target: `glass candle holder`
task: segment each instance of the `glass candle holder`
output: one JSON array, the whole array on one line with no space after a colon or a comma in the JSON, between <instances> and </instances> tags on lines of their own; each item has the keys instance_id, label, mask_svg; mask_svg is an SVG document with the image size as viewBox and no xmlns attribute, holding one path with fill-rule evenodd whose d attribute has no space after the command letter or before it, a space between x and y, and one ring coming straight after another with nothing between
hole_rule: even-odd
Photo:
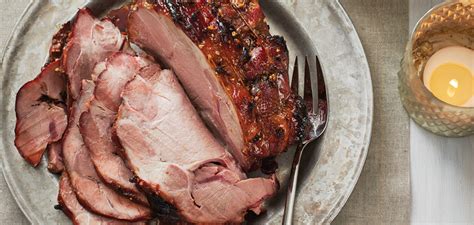
<instances>
[{"instance_id":1,"label":"glass candle holder","mask_svg":"<svg viewBox=\"0 0 474 225\"><path fill-rule=\"evenodd\" d=\"M431 9L425 16L421 18L412 34L401 64L401 69L399 73L399 90L402 102L406 110L412 119L422 127L438 135L453 137L460 137L474 134L474 107L462 107L451 105L440 100L433 95L425 86L422 80L423 71L427 61L434 53L443 48L453 46L459 46L474 50L474 0L459 0L457 1L447 1Z\"/></svg>"}]
</instances>

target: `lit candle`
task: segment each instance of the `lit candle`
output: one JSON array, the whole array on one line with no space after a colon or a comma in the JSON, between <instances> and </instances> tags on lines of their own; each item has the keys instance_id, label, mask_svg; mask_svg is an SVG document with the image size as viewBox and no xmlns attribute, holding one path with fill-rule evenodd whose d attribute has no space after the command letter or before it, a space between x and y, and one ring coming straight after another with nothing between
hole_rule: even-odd
<instances>
[{"instance_id":1,"label":"lit candle","mask_svg":"<svg viewBox=\"0 0 474 225\"><path fill-rule=\"evenodd\" d=\"M449 104L462 107L474 107L474 51L468 48L457 46L442 48L434 54L427 62L423 72L423 83L437 98Z\"/></svg>"}]
</instances>

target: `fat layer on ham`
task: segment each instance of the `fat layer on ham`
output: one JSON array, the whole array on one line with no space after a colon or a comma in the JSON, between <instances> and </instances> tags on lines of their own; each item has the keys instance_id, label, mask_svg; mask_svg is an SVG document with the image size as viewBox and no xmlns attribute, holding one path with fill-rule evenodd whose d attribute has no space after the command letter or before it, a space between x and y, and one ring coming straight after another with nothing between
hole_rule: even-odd
<instances>
[{"instance_id":1,"label":"fat layer on ham","mask_svg":"<svg viewBox=\"0 0 474 225\"><path fill-rule=\"evenodd\" d=\"M100 215L112 218L130 221L136 221L149 219L151 215L150 210L146 207L132 201L127 197L119 194L104 184L97 174L91 161L89 153L85 145L82 137L79 131L79 116L85 111L86 107L92 96L94 88L92 81L82 81L82 87L83 87L78 99L74 103L71 112L68 128L64 136L63 145L63 153L66 170L69 175L71 184L76 194L77 198L82 205L90 211Z\"/></svg>"},{"instance_id":2,"label":"fat layer on ham","mask_svg":"<svg viewBox=\"0 0 474 225\"><path fill-rule=\"evenodd\" d=\"M278 186L275 179L255 178L247 180L244 173L240 170L232 156L221 146L207 129L172 72L164 69L148 81L138 76L126 86L122 94L123 100L115 126L117 135L124 149L124 155L127 163L137 177L139 186L176 207L177 211L186 221L194 223L221 223L242 222L248 209L259 213L261 203L275 193Z\"/></svg>"}]
</instances>

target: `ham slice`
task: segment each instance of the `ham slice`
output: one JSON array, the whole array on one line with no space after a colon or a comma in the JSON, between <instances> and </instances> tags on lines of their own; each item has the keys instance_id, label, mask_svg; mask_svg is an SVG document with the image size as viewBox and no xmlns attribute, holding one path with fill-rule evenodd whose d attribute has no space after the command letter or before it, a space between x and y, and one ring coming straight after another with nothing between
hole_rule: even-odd
<instances>
[{"instance_id":1,"label":"ham slice","mask_svg":"<svg viewBox=\"0 0 474 225\"><path fill-rule=\"evenodd\" d=\"M64 168L62 153L62 141L58 141L48 145L47 154L48 160L48 164L47 168L51 173L60 174L63 172Z\"/></svg>"},{"instance_id":2,"label":"ham slice","mask_svg":"<svg viewBox=\"0 0 474 225\"><path fill-rule=\"evenodd\" d=\"M104 184L97 174L91 161L89 153L84 143L81 135L79 131L79 117L85 110L89 101L92 97L94 88L92 81L82 81L83 90L79 97L75 102L71 110L71 114L68 128L64 136L63 145L63 153L66 170L70 177L71 184L80 203L91 212L104 216L117 219L131 221L139 221L149 219L151 213L149 209L144 206L131 201L128 197L119 194Z\"/></svg>"},{"instance_id":3,"label":"ham slice","mask_svg":"<svg viewBox=\"0 0 474 225\"><path fill-rule=\"evenodd\" d=\"M64 74L60 72L60 65L59 61L54 61L44 67L39 75L33 80L22 86L17 95L15 108L17 121L15 129L15 138L14 143L22 157L29 163L34 166L38 165L45 150L48 144L59 141L62 137L67 126L66 103L66 79Z\"/></svg>"},{"instance_id":4,"label":"ham slice","mask_svg":"<svg viewBox=\"0 0 474 225\"><path fill-rule=\"evenodd\" d=\"M87 9L80 9L76 16L75 20L72 25L72 30L68 42L65 47L63 54L63 67L69 79L69 87L71 98L74 100L78 98L81 87L81 81L84 79L91 79L92 72L96 63L103 61L108 57L121 49L125 39L118 28L108 19L99 20L92 16L91 12Z\"/></svg>"},{"instance_id":5,"label":"ham slice","mask_svg":"<svg viewBox=\"0 0 474 225\"><path fill-rule=\"evenodd\" d=\"M161 70L157 64L150 65L150 62L140 57L136 57L123 53L117 53L112 56L104 63L100 63L96 69L97 78L95 82L96 86L94 92L94 96L87 111L83 113L80 119L80 128L84 141L90 152L91 158L98 174L104 182L118 191L140 203L147 205L148 203L144 195L136 188L135 184L130 182L133 176L132 172L128 169L120 156L121 146L114 139L112 128L121 100L120 95L125 85L141 70L147 67L155 68Z\"/></svg>"},{"instance_id":6,"label":"ham slice","mask_svg":"<svg viewBox=\"0 0 474 225\"><path fill-rule=\"evenodd\" d=\"M245 174L241 171L232 157L218 142L207 129L172 72L168 70L164 70L150 79L146 80L138 76L126 86L122 94L123 100L115 126L117 135L124 149L124 156L129 167L136 174L139 186L153 195L158 196L174 206L179 214L186 222L211 224L222 223L239 223L243 221L245 213L249 210L259 213L262 202L276 192L278 185L275 179L255 178L247 180Z\"/></svg>"},{"instance_id":7,"label":"ham slice","mask_svg":"<svg viewBox=\"0 0 474 225\"><path fill-rule=\"evenodd\" d=\"M239 150L244 148L244 143L242 131L234 105L214 75L214 71L207 62L204 55L194 43L177 27L173 24L172 20L162 14L156 13L153 9L139 8L131 14L129 20L129 36L132 42L136 43L141 47L159 58L174 70L189 94L190 99L194 102L203 118L207 121L209 126L225 140L229 145L231 150L235 149L234 155L242 164L246 168L250 167L250 163L246 161L245 157ZM149 27L145 24L154 24L154 27Z\"/></svg>"},{"instance_id":8,"label":"ham slice","mask_svg":"<svg viewBox=\"0 0 474 225\"><path fill-rule=\"evenodd\" d=\"M137 222L131 223L127 221L123 221L115 219L105 217L92 213L86 209L79 203L73 190L70 183L70 179L66 172L60 177L59 187L58 202L61 207L61 210L70 218L74 225L128 225L126 224L135 225L145 225L145 222Z\"/></svg>"}]
</instances>

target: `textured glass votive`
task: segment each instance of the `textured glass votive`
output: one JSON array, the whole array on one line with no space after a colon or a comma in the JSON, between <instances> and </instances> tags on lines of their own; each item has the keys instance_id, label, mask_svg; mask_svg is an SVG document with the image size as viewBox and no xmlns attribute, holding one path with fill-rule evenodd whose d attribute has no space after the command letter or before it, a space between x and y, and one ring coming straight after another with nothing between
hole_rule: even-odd
<instances>
[{"instance_id":1,"label":"textured glass votive","mask_svg":"<svg viewBox=\"0 0 474 225\"><path fill-rule=\"evenodd\" d=\"M459 0L457 1L448 1L435 7L426 14L418 23L407 46L405 54L401 64L401 70L399 73L399 90L402 102L405 108L413 120L424 128L436 134L445 136L458 137L470 135L474 134L474 107L460 107L448 104L438 99L427 89L423 83L422 78L424 67L429 58L440 49L451 46L461 46L470 49L474 49L474 0Z\"/></svg>"}]
</instances>

